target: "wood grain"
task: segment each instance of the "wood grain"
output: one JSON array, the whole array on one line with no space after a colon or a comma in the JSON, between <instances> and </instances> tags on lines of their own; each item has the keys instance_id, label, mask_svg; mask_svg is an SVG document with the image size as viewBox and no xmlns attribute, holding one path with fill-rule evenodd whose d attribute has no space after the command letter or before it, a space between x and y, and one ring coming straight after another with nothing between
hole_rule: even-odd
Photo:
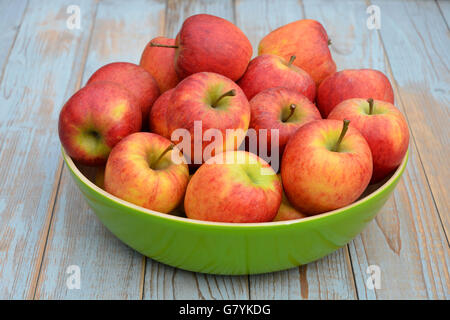
<instances>
[{"instance_id":1,"label":"wood grain","mask_svg":"<svg viewBox=\"0 0 450 320\"><path fill-rule=\"evenodd\" d=\"M245 299L249 297L248 280L248 276L234 277L208 275L189 272L169 267L147 258L146 278L145 282L144 299ZM199 13L207 13L222 17L230 21L234 20L233 8L232 1L173 1L169 0L167 10L165 33L167 37L175 37L183 21L190 16Z\"/></svg>"},{"instance_id":2,"label":"wood grain","mask_svg":"<svg viewBox=\"0 0 450 320\"><path fill-rule=\"evenodd\" d=\"M145 261L142 256L118 240L105 228L88 207L79 191L73 182L68 171L64 169L57 200L36 295L36 299L141 299ZM164 15L165 5L159 1L143 0L126 1L110 0L98 3L95 23L91 31L91 38L82 83L86 83L89 76L97 69L107 63L115 61L127 61L137 63L144 46L153 36L161 33L161 21ZM79 265L81 273L81 290L68 289L66 282L69 276L66 271L69 265Z\"/></svg>"},{"instance_id":3,"label":"wood grain","mask_svg":"<svg viewBox=\"0 0 450 320\"><path fill-rule=\"evenodd\" d=\"M449 28L450 16L450 2L447 0L437 0L438 7L439 7L442 14L445 20L446 20L447 28Z\"/></svg>"},{"instance_id":4,"label":"wood grain","mask_svg":"<svg viewBox=\"0 0 450 320\"><path fill-rule=\"evenodd\" d=\"M46 239L59 177L60 159L59 143L56 128L59 110L66 95L74 89L81 70L79 66L81 58L78 52L85 52L85 43L90 33L72 32L66 28L66 9L69 4L83 5L89 13L92 9L89 1L61 1L59 7L51 3L30 2L5 68L0 86L0 134L2 141L0 148L0 215L1 222L0 235L0 297L4 299L9 298L29 298L33 296ZM86 15L84 24L88 27L92 20Z\"/></svg>"},{"instance_id":5,"label":"wood grain","mask_svg":"<svg viewBox=\"0 0 450 320\"><path fill-rule=\"evenodd\" d=\"M448 249L442 227L439 222L439 216L432 199L432 195L423 170L414 141L410 145L410 159L405 174L391 198L367 229L349 245L359 299L384 299L389 298L400 299L445 297L445 285L448 281ZM406 109L399 98L401 93L390 70L388 57L384 55L383 44L376 30L369 30L366 26L367 15L366 8L369 4L363 1L353 1L349 3L321 1L304 1L305 15L318 20L324 24L331 36L333 43L331 47L333 56L340 70L348 68L375 68L387 74L393 84L398 107L405 113ZM369 276L366 272L369 265L378 265L381 269L381 289L369 290L366 283ZM385 9L381 5L382 23L382 30L386 23ZM333 6L334 10L329 10L326 5ZM431 262L424 264L423 260Z\"/></svg>"},{"instance_id":6,"label":"wood grain","mask_svg":"<svg viewBox=\"0 0 450 320\"><path fill-rule=\"evenodd\" d=\"M323 259L305 266L273 274L250 276L251 299L355 299L356 295L350 262L348 258L348 249L344 248ZM250 39L254 49L254 55L257 55L257 47L260 40L268 33L274 29L290 22L304 18L304 10L301 2L295 1L283 1L283 5L270 1L250 1L238 0L236 4L236 23Z\"/></svg>"},{"instance_id":7,"label":"wood grain","mask_svg":"<svg viewBox=\"0 0 450 320\"><path fill-rule=\"evenodd\" d=\"M0 43L2 50L0 50L0 80L5 65L7 61L18 32L18 30L22 22L27 5L29 1L23 0L13 2L11 1L0 1L0 10L2 18L0 21L0 30L3 30L0 34Z\"/></svg>"}]
</instances>

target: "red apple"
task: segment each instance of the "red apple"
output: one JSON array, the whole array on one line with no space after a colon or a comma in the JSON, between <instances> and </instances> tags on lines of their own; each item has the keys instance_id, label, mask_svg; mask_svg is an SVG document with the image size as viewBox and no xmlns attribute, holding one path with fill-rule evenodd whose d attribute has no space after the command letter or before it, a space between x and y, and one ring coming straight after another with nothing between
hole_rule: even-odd
<instances>
[{"instance_id":1,"label":"red apple","mask_svg":"<svg viewBox=\"0 0 450 320\"><path fill-rule=\"evenodd\" d=\"M329 41L328 36L324 28L318 21L307 19L303 19L285 25L273 31L267 35L260 41L258 51L259 55L266 54L274 54L282 57L286 60L289 60L291 56L296 56L294 64L308 73L314 80L317 86L328 76L336 71L336 65L332 58L329 48Z\"/></svg>"},{"instance_id":2,"label":"red apple","mask_svg":"<svg viewBox=\"0 0 450 320\"><path fill-rule=\"evenodd\" d=\"M145 132L139 132L125 138L113 148L106 165L104 183L106 191L122 199L145 208L160 212L167 213L176 208L183 199L189 178L188 166L184 163L177 164L173 161L172 153L179 152L169 140L156 134Z\"/></svg>"},{"instance_id":3,"label":"red apple","mask_svg":"<svg viewBox=\"0 0 450 320\"><path fill-rule=\"evenodd\" d=\"M118 84L110 82L95 82L81 89L68 100L60 112L58 128L61 143L69 156L85 165L101 165L105 163L112 148L124 137L141 129L141 112L130 92Z\"/></svg>"},{"instance_id":4,"label":"red apple","mask_svg":"<svg viewBox=\"0 0 450 320\"><path fill-rule=\"evenodd\" d=\"M373 171L372 182L377 182L383 179L398 167L403 159L408 148L409 140L409 132L406 120L402 114L395 106L388 102L370 99L367 100L358 98L354 98L342 102L335 107L327 118L339 120L347 119L351 121L351 126L359 130L367 141L371 150L373 161Z\"/></svg>"},{"instance_id":5,"label":"red apple","mask_svg":"<svg viewBox=\"0 0 450 320\"><path fill-rule=\"evenodd\" d=\"M307 215L302 213L297 210L291 205L284 192L283 192L281 205L277 213L277 214L273 220L274 222L279 221L284 221L300 219L307 217L309 217Z\"/></svg>"},{"instance_id":6,"label":"red apple","mask_svg":"<svg viewBox=\"0 0 450 320\"><path fill-rule=\"evenodd\" d=\"M157 83L161 93L173 88L178 84L179 80L178 76L175 70L174 58L175 58L175 48L163 48L150 45L154 43L171 46L175 46L175 39L173 39L162 37L156 37L150 41L143 51L140 61L140 66L149 72L153 76Z\"/></svg>"},{"instance_id":7,"label":"red apple","mask_svg":"<svg viewBox=\"0 0 450 320\"><path fill-rule=\"evenodd\" d=\"M170 139L170 135L168 131L166 119L166 112L171 99L172 94L175 89L170 89L162 94L155 102L152 107L150 112L149 125L150 131L160 135L169 139Z\"/></svg>"},{"instance_id":8,"label":"red apple","mask_svg":"<svg viewBox=\"0 0 450 320\"><path fill-rule=\"evenodd\" d=\"M282 195L281 182L269 164L254 154L243 151L230 151L215 156L202 165L192 177L187 188L185 198L185 209L187 217L192 219L221 222L247 223L272 221L280 206Z\"/></svg>"},{"instance_id":9,"label":"red apple","mask_svg":"<svg viewBox=\"0 0 450 320\"><path fill-rule=\"evenodd\" d=\"M269 54L264 54L253 59L250 63L244 75L238 82L239 85L245 93L249 101L258 93L264 90L275 87L285 87L296 91L306 96L310 101L314 101L316 92L316 87L314 81L308 73L296 66L292 64L295 60L295 56L292 56L289 61L277 56Z\"/></svg>"},{"instance_id":10,"label":"red apple","mask_svg":"<svg viewBox=\"0 0 450 320\"><path fill-rule=\"evenodd\" d=\"M205 14L198 14L190 17L185 20L176 38L176 42L174 46L168 46L176 48L175 57L175 70L182 79L190 75L200 72L212 72L221 74L229 78L234 81L238 80L244 73L252 56L252 47L249 41L243 32L231 22L216 16ZM153 41L153 46L159 45Z\"/></svg>"},{"instance_id":11,"label":"red apple","mask_svg":"<svg viewBox=\"0 0 450 320\"><path fill-rule=\"evenodd\" d=\"M135 98L139 107L141 108L142 114L142 118L146 124L151 107L159 95L159 91L157 83L150 73L149 73L143 68L135 64L124 62L116 62L104 66L97 70L90 78L87 83L88 84L100 81L110 81L121 85L130 91Z\"/></svg>"},{"instance_id":12,"label":"red apple","mask_svg":"<svg viewBox=\"0 0 450 320\"><path fill-rule=\"evenodd\" d=\"M321 213L343 207L357 200L368 185L372 175L372 156L369 146L364 138L358 130L352 127L348 127L349 122L336 120L318 120L306 124L300 128L290 140L287 145L282 159L281 172L284 189L289 200L295 208L301 212L309 215Z\"/></svg>"},{"instance_id":13,"label":"red apple","mask_svg":"<svg viewBox=\"0 0 450 320\"><path fill-rule=\"evenodd\" d=\"M267 129L267 151L271 151L271 129L278 129L279 139L278 147L280 156L282 154L285 146L292 135L302 126L308 122L321 119L321 115L316 107L310 100L300 93L291 89L279 87L269 89L261 92L254 96L250 102L251 112L251 119L249 127L255 129L258 137L259 130L263 129Z\"/></svg>"},{"instance_id":14,"label":"red apple","mask_svg":"<svg viewBox=\"0 0 450 320\"><path fill-rule=\"evenodd\" d=\"M371 98L388 102L393 103L394 99L393 90L388 78L382 72L371 69L350 69L335 73L324 80L318 89L317 98L317 105L323 117L326 118L336 105L345 100L353 98Z\"/></svg>"},{"instance_id":15,"label":"red apple","mask_svg":"<svg viewBox=\"0 0 450 320\"><path fill-rule=\"evenodd\" d=\"M244 139L250 120L250 107L246 96L236 83L225 77L216 73L202 72L190 76L183 80L174 90L171 97L171 101L166 112L166 118L169 136L177 129L184 129L189 132L191 140L191 152L190 156L183 151L189 163L200 164L208 159L203 156L206 147L215 141L204 141L202 134L211 129L221 134L220 145L217 150L213 150L212 155L228 150L236 150ZM195 127L197 123L202 133L196 133ZM231 135L226 132L236 132L236 136ZM195 149L196 144L201 149ZM180 141L173 139L175 143Z\"/></svg>"}]
</instances>

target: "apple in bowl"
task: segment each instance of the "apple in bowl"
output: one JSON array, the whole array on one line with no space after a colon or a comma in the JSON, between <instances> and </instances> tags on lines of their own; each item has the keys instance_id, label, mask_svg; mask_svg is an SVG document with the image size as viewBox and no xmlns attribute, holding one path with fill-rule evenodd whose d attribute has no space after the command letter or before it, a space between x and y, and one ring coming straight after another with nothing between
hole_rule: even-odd
<instances>
[{"instance_id":1,"label":"apple in bowl","mask_svg":"<svg viewBox=\"0 0 450 320\"><path fill-rule=\"evenodd\" d=\"M97 166L105 164L111 149L124 137L141 129L141 111L130 92L116 83L99 81L86 86L78 91L66 102L61 111L59 117L58 129L60 140L67 153L75 160L85 165Z\"/></svg>"},{"instance_id":2,"label":"apple in bowl","mask_svg":"<svg viewBox=\"0 0 450 320\"><path fill-rule=\"evenodd\" d=\"M156 134L144 132L139 132L128 136L114 147L107 161L104 176L104 186L106 191L122 199L145 208L165 213L172 211L179 205L183 198L189 178L188 166L183 162L181 153L169 140Z\"/></svg>"},{"instance_id":3,"label":"apple in bowl","mask_svg":"<svg viewBox=\"0 0 450 320\"><path fill-rule=\"evenodd\" d=\"M88 84L101 81L108 81L116 83L127 89L136 100L137 105L141 108L143 122L146 126L148 117L151 107L160 94L159 89L155 80L152 75L143 68L135 64L126 62L116 62L105 65L92 74L87 83Z\"/></svg>"},{"instance_id":4,"label":"apple in bowl","mask_svg":"<svg viewBox=\"0 0 450 320\"><path fill-rule=\"evenodd\" d=\"M181 80L193 74L200 72L213 72L223 75L236 82L243 75L252 56L252 47L250 42L243 32L236 26L232 23L222 18L207 14L197 14L186 19L176 37L174 45L165 45L152 41L152 46L164 47L168 49L175 48L175 69Z\"/></svg>"},{"instance_id":5,"label":"apple in bowl","mask_svg":"<svg viewBox=\"0 0 450 320\"><path fill-rule=\"evenodd\" d=\"M336 105L345 100L353 98L371 98L394 103L394 96L392 87L388 78L381 71L370 69L349 69L337 72L326 78L320 85L317 92L317 106L324 118L326 118Z\"/></svg>"},{"instance_id":6,"label":"apple in bowl","mask_svg":"<svg viewBox=\"0 0 450 320\"><path fill-rule=\"evenodd\" d=\"M342 121L325 119L310 122L301 127L289 141L284 152L281 165L281 172L284 189L289 200L297 210L305 214L312 215L334 210L350 204L359 198L370 182L373 168L371 151L365 139L357 129L349 126L349 120Z\"/></svg>"},{"instance_id":7,"label":"apple in bowl","mask_svg":"<svg viewBox=\"0 0 450 320\"><path fill-rule=\"evenodd\" d=\"M191 219L220 222L248 223L255 222L271 222L276 215L281 203L282 193L281 181L269 164L254 154L243 151L229 151L212 157L202 165L192 177L187 188L184 202L185 206L186 216Z\"/></svg>"},{"instance_id":8,"label":"apple in bowl","mask_svg":"<svg viewBox=\"0 0 450 320\"><path fill-rule=\"evenodd\" d=\"M170 98L170 102L166 111L167 134L171 137L172 141L179 144L183 143L188 139L188 146L182 150L189 164L199 165L215 154L230 150L236 150L244 139L250 120L250 107L246 96L237 84L229 79L217 73L205 72L200 72L185 78L174 90ZM211 143L203 134L211 133L215 139Z\"/></svg>"},{"instance_id":9,"label":"apple in bowl","mask_svg":"<svg viewBox=\"0 0 450 320\"><path fill-rule=\"evenodd\" d=\"M321 119L320 113L315 105L307 98L295 90L281 87L277 87L262 91L256 95L250 100L251 116L250 127L256 130L257 137L260 138L259 131L262 129L267 129L267 144L263 146L260 140L258 144L259 148L264 147L267 149L263 152L269 152L273 147L279 149L279 154L282 154L285 146L292 135L302 126L308 122ZM272 129L278 130L278 141L277 145L272 146Z\"/></svg>"},{"instance_id":10,"label":"apple in bowl","mask_svg":"<svg viewBox=\"0 0 450 320\"><path fill-rule=\"evenodd\" d=\"M402 113L391 103L379 100L354 98L346 100L337 105L328 116L328 119L342 120L347 119L351 121L351 126L359 130L367 141L371 150L373 161L373 174L371 182L374 183L381 181L399 166L403 159L407 151L409 142L409 132L406 120Z\"/></svg>"},{"instance_id":11,"label":"apple in bowl","mask_svg":"<svg viewBox=\"0 0 450 320\"><path fill-rule=\"evenodd\" d=\"M245 73L238 83L250 101L258 93L267 89L275 87L285 87L296 91L304 95L311 101L315 101L316 87L314 81L308 73L293 64L296 58L295 56L291 56L289 61L275 55L269 54L265 54L257 57L250 61L249 65Z\"/></svg>"}]
</instances>

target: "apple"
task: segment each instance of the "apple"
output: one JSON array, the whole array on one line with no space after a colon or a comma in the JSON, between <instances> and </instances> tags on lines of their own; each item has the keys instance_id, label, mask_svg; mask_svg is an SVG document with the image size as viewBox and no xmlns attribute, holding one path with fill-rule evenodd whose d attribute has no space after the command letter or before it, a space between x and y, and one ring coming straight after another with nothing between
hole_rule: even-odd
<instances>
[{"instance_id":1,"label":"apple","mask_svg":"<svg viewBox=\"0 0 450 320\"><path fill-rule=\"evenodd\" d=\"M175 48L164 48L152 46L152 43L156 43L164 45L175 46L175 39L160 37L156 37L150 41L143 51L139 64L153 76L157 83L161 93L163 93L170 89L174 88L179 83L179 78L175 70L174 60L175 56Z\"/></svg>"},{"instance_id":2,"label":"apple","mask_svg":"<svg viewBox=\"0 0 450 320\"><path fill-rule=\"evenodd\" d=\"M166 91L156 100L151 109L150 113L149 124L150 132L153 132L169 139L170 139L170 135L169 135L167 126L166 117L166 112L171 99L172 94L175 89L171 89Z\"/></svg>"},{"instance_id":3,"label":"apple","mask_svg":"<svg viewBox=\"0 0 450 320\"><path fill-rule=\"evenodd\" d=\"M368 143L358 130L349 126L349 120L342 121L325 119L310 122L301 127L289 141L284 152L281 165L281 172L284 189L289 200L296 209L305 214L311 215L321 213L343 207L355 201L363 192L368 185L372 175L372 156Z\"/></svg>"},{"instance_id":4,"label":"apple","mask_svg":"<svg viewBox=\"0 0 450 320\"><path fill-rule=\"evenodd\" d=\"M141 111L131 93L122 86L112 82L103 81L90 84L76 92L65 104L60 112L58 128L60 140L67 154L75 160L85 165L97 166L105 164L111 149L124 137L141 129L142 119Z\"/></svg>"},{"instance_id":5,"label":"apple","mask_svg":"<svg viewBox=\"0 0 450 320\"><path fill-rule=\"evenodd\" d=\"M345 100L353 98L371 98L394 103L394 96L392 87L390 81L382 72L371 69L350 69L337 72L325 79L318 88L317 99L317 105L323 117L326 118L336 105Z\"/></svg>"},{"instance_id":6,"label":"apple","mask_svg":"<svg viewBox=\"0 0 450 320\"><path fill-rule=\"evenodd\" d=\"M283 191L282 197L282 201L279 209L276 216L275 217L272 221L276 222L277 221L284 221L300 219L307 217L309 216L307 215L302 213L295 209L289 201L286 196L284 192Z\"/></svg>"},{"instance_id":7,"label":"apple","mask_svg":"<svg viewBox=\"0 0 450 320\"><path fill-rule=\"evenodd\" d=\"M371 150L373 161L373 170L372 183L378 182L383 179L398 167L403 159L407 151L409 142L409 132L407 123L405 118L399 110L395 106L388 102L370 99L353 98L343 101L334 108L327 118L339 120L347 119L351 121L351 126L359 130L368 143Z\"/></svg>"},{"instance_id":8,"label":"apple","mask_svg":"<svg viewBox=\"0 0 450 320\"><path fill-rule=\"evenodd\" d=\"M280 180L268 163L254 154L243 151L228 151L209 159L195 172L187 187L184 204L187 217L193 219L220 222L247 223L272 221L280 206L282 195L282 189Z\"/></svg>"},{"instance_id":9,"label":"apple","mask_svg":"<svg viewBox=\"0 0 450 320\"><path fill-rule=\"evenodd\" d=\"M104 66L97 70L90 78L87 83L88 84L100 81L110 81L121 85L131 92L131 93L135 98L139 107L141 108L142 114L142 118L146 126L149 113L152 105L159 95L159 88L153 76L140 66L131 63L123 62L117 62L115 63L111 63Z\"/></svg>"},{"instance_id":10,"label":"apple","mask_svg":"<svg viewBox=\"0 0 450 320\"><path fill-rule=\"evenodd\" d=\"M250 120L250 107L246 96L236 83L219 74L207 72L200 72L185 78L173 91L166 113L166 118L169 137L176 129L184 129L189 132L191 140L191 151L190 156L183 151L190 164L200 164L208 159L203 157L206 147L214 142L219 144L213 151L211 155L228 150L236 150L244 139ZM203 133L210 129L221 134L221 141L206 141L201 134L196 133L195 127L197 123ZM200 146L202 150L195 150L196 145ZM180 141L175 139L171 140L175 143ZM227 133L234 132L235 136Z\"/></svg>"},{"instance_id":11,"label":"apple","mask_svg":"<svg viewBox=\"0 0 450 320\"><path fill-rule=\"evenodd\" d=\"M274 54L284 58L285 60L289 60L291 56L296 56L294 64L308 73L314 80L317 86L328 76L336 72L336 65L332 58L329 48L330 41L324 28L318 21L307 19L303 19L285 25L273 31L264 37L259 43L258 54Z\"/></svg>"},{"instance_id":12,"label":"apple","mask_svg":"<svg viewBox=\"0 0 450 320\"><path fill-rule=\"evenodd\" d=\"M178 164L173 161L172 153L181 153L169 140L154 133L139 132L128 136L113 148L106 164L104 183L106 191L124 200L145 208L164 213L170 212L176 208L183 199L189 178L188 166L182 162Z\"/></svg>"},{"instance_id":13,"label":"apple","mask_svg":"<svg viewBox=\"0 0 450 320\"><path fill-rule=\"evenodd\" d=\"M250 63L243 77L239 80L238 84L242 89L250 101L253 97L258 93L264 90L275 87L285 87L295 90L304 95L311 101L314 101L316 92L315 82L308 73L293 64L296 58L295 56L292 56L289 61L275 55L269 54L264 54L253 59Z\"/></svg>"},{"instance_id":14,"label":"apple","mask_svg":"<svg viewBox=\"0 0 450 320\"><path fill-rule=\"evenodd\" d=\"M157 46L169 48L175 48L175 69L179 77L183 79L188 76L200 72L211 72L218 73L236 81L244 74L252 55L252 47L250 42L243 32L236 26L232 23L222 18L207 14L197 14L186 19L176 37L175 45L171 46L153 42L152 46Z\"/></svg>"},{"instance_id":15,"label":"apple","mask_svg":"<svg viewBox=\"0 0 450 320\"><path fill-rule=\"evenodd\" d=\"M249 127L255 129L258 137L259 130L263 129L267 129L267 151L271 151L271 129L277 129L279 133L279 141L278 146L280 155L282 154L285 146L292 135L302 126L308 122L321 119L320 113L315 105L306 97L300 93L294 90L280 87L265 90L254 96L250 102L251 114Z\"/></svg>"}]
</instances>

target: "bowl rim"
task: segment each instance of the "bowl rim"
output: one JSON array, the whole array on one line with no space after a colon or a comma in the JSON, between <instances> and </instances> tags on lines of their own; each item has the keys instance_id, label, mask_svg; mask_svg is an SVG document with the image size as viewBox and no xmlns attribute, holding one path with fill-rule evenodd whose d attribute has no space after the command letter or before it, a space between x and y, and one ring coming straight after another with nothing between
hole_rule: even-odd
<instances>
[{"instance_id":1,"label":"bowl rim","mask_svg":"<svg viewBox=\"0 0 450 320\"><path fill-rule=\"evenodd\" d=\"M61 147L64 160L71 172L83 183L92 190L106 198L120 205L131 208L141 213L146 214L167 220L196 225L230 227L236 228L237 227L254 228L297 224L320 220L336 215L361 204L373 198L385 190L395 181L399 179L405 169L409 156L410 149L409 147L402 161L396 170L388 180L376 190L364 197L344 207L319 214L292 220L276 221L252 223L241 223L219 222L198 220L185 217L181 217L173 215L167 213L163 213L142 207L121 199L113 195L102 189L89 180L77 167L70 156L66 152L63 147Z\"/></svg>"}]
</instances>

